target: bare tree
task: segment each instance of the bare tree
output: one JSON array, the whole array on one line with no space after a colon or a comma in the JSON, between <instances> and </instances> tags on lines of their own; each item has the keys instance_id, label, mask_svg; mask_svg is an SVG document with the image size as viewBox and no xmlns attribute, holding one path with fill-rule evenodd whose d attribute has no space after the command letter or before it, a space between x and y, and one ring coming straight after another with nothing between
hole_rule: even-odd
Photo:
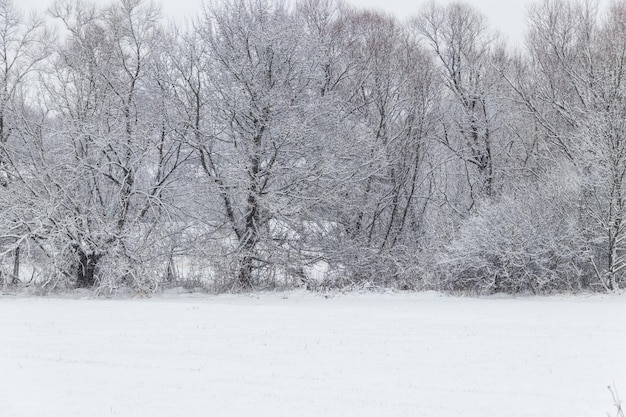
<instances>
[{"instance_id":1,"label":"bare tree","mask_svg":"<svg viewBox=\"0 0 626 417\"><path fill-rule=\"evenodd\" d=\"M623 82L626 45L624 41L624 6L622 2L616 3L611 7L605 19L600 18L597 7L593 2L573 3L547 1L534 7L531 12L531 27L528 40L531 62L527 82L511 82L543 130L553 148L578 169L586 188L581 204L584 208L584 216L581 220L585 226L590 247L597 255L593 261L598 284L607 289L617 289L623 279L623 269L626 264L624 241L624 177L626 173L624 86Z\"/></svg>"},{"instance_id":2,"label":"bare tree","mask_svg":"<svg viewBox=\"0 0 626 417\"><path fill-rule=\"evenodd\" d=\"M331 266L332 280L339 279L338 285L351 280L385 282L395 286L401 279L411 280L408 271L415 260L425 230L427 205L432 201L434 172L429 145L436 126L437 82L432 62L412 35L392 17L373 12L357 11L329 2L306 2L301 5L301 13L308 31L316 42L311 49L316 58L320 97L332 112L319 136L324 140L324 170L317 186L324 189L324 205L316 210L318 242L314 247Z\"/></svg>"},{"instance_id":3,"label":"bare tree","mask_svg":"<svg viewBox=\"0 0 626 417\"><path fill-rule=\"evenodd\" d=\"M67 32L65 42L59 47L51 74L47 79L50 112L54 116L55 126L52 137L63 151L56 163L62 167L63 195L58 221L56 248L73 265L77 285L91 287L98 284L116 283L123 279L141 288L155 285L154 271L146 268L151 242L147 239L167 204L164 197L173 180L172 174L184 159L180 146L164 123L166 119L165 91L158 78L157 58L162 38L158 9L140 0L123 0L104 9L77 2L56 3L51 12L64 26Z\"/></svg>"},{"instance_id":4,"label":"bare tree","mask_svg":"<svg viewBox=\"0 0 626 417\"><path fill-rule=\"evenodd\" d=\"M456 2L443 7L432 3L424 8L417 18L413 20L413 27L431 48L440 65L442 78L450 95L440 141L462 161L470 190L469 208L472 208L477 198L484 196L491 197L494 193L494 160L497 147L496 141L499 127L498 116L500 109L497 91L499 77L493 66L494 58L501 46L496 36L489 30L486 18L478 11L467 4Z\"/></svg>"},{"instance_id":5,"label":"bare tree","mask_svg":"<svg viewBox=\"0 0 626 417\"><path fill-rule=\"evenodd\" d=\"M23 186L20 177L24 170L23 159L25 149L22 140L27 133L26 122L30 116L28 101L35 89L27 87L36 81L36 73L49 55L49 47L53 38L46 29L43 20L35 15L26 20L20 10L16 8L11 0L1 0L0 5L0 184L2 227L2 254L13 253L11 273L4 273L2 278L4 284L18 280L20 267L20 245L28 238L29 228L23 225L31 217L18 215L19 210L15 206L19 199L14 198Z\"/></svg>"},{"instance_id":6,"label":"bare tree","mask_svg":"<svg viewBox=\"0 0 626 417\"><path fill-rule=\"evenodd\" d=\"M202 71L207 71L209 107L202 109L208 111L211 127L198 132L195 141L201 168L217 196L221 207L215 232L223 236L219 245L230 251L235 288L250 289L272 275L278 260L281 245L289 240L284 231L301 207L303 190L316 174L315 163L317 159L315 148L321 146L311 139L320 116L310 108L312 65L301 42L302 33L286 4L261 0L227 1L207 8L199 29L208 49L208 58Z\"/></svg>"}]
</instances>

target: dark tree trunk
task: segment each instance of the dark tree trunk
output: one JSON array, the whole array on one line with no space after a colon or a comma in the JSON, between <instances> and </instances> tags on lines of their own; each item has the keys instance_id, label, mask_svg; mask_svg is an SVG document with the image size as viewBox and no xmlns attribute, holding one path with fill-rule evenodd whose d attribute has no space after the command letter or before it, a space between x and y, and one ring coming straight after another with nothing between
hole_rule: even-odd
<instances>
[{"instance_id":1,"label":"dark tree trunk","mask_svg":"<svg viewBox=\"0 0 626 417\"><path fill-rule=\"evenodd\" d=\"M253 281L253 260L252 256L246 254L241 261L239 268L238 283L239 289L244 290L254 290Z\"/></svg>"},{"instance_id":2,"label":"dark tree trunk","mask_svg":"<svg viewBox=\"0 0 626 417\"><path fill-rule=\"evenodd\" d=\"M15 248L14 253L14 260L13 269L12 280L12 284L16 284L19 280L20 264L20 248L19 246Z\"/></svg>"},{"instance_id":3,"label":"dark tree trunk","mask_svg":"<svg viewBox=\"0 0 626 417\"><path fill-rule=\"evenodd\" d=\"M255 125L258 129L258 132L254 138L254 152L250 159L250 184L247 199L247 211L245 219L245 232L239 234L239 238L244 240L241 247L242 255L238 275L238 284L241 290L253 290L254 252L259 239L260 209L259 196L262 190L261 169L261 149L265 125L261 120L255 120Z\"/></svg>"},{"instance_id":4,"label":"dark tree trunk","mask_svg":"<svg viewBox=\"0 0 626 417\"><path fill-rule=\"evenodd\" d=\"M90 288L95 286L97 282L97 270L98 262L101 257L101 255L91 253L87 254L80 250L78 253L77 278L76 286L80 288Z\"/></svg>"}]
</instances>

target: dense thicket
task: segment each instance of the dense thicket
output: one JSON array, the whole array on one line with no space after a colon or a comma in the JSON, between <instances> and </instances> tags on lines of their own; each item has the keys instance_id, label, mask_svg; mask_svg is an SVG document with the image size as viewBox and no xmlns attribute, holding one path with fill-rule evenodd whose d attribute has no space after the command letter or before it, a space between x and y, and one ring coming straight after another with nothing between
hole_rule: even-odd
<instances>
[{"instance_id":1,"label":"dense thicket","mask_svg":"<svg viewBox=\"0 0 626 417\"><path fill-rule=\"evenodd\" d=\"M122 286L150 292L168 285L199 285L221 291L297 286L312 288L368 286L489 292L615 290L626 284L626 0L616 1L602 13L592 1L547 0L530 7L525 47L511 47L492 31L482 13L463 3L426 5L405 23L383 13L351 8L337 0L301 0L293 3L265 0L227 0L206 4L190 25L166 26L157 7L143 0L119 0L107 6L70 0L56 1L45 16L26 18L10 0L0 0L0 271L4 286L35 281L42 288L77 286L113 291Z\"/></svg>"}]
</instances>

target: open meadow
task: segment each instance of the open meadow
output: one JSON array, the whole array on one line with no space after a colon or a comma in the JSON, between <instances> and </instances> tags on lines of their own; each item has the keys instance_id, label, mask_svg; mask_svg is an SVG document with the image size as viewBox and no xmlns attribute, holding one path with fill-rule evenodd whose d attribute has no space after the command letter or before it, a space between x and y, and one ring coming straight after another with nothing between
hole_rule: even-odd
<instances>
[{"instance_id":1,"label":"open meadow","mask_svg":"<svg viewBox=\"0 0 626 417\"><path fill-rule=\"evenodd\" d=\"M134 417L279 416L373 416L502 417L538 416L581 417L617 415L607 386L614 385L626 394L626 296L610 295L506 298L460 298L434 294L350 294L328 298L303 291L282 294L238 295L165 295L150 299L34 298L22 296L0 296L0 417L130 416Z\"/></svg>"}]
</instances>

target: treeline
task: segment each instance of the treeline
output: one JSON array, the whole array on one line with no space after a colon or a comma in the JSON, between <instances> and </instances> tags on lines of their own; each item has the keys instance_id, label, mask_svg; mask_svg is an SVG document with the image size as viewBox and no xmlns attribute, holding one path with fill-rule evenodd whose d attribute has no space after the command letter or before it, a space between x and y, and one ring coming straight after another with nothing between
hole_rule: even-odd
<instances>
[{"instance_id":1,"label":"treeline","mask_svg":"<svg viewBox=\"0 0 626 417\"><path fill-rule=\"evenodd\" d=\"M200 285L215 291L252 290L280 287L334 288L377 286L417 290L428 289L487 292L613 291L625 283L626 249L626 1L617 1L601 13L593 2L548 0L530 7L525 47L512 48L493 32L481 12L463 3L425 5L405 22L377 12L351 8L337 0L301 0L291 4L267 0L227 0L206 4L190 25L165 24L157 7L143 0L119 0L107 6L77 1L56 1L44 17L26 16L9 0L0 0L0 262L3 286L31 282L44 289L73 286L113 291L122 286L149 293L168 285Z\"/></svg>"}]
</instances>

